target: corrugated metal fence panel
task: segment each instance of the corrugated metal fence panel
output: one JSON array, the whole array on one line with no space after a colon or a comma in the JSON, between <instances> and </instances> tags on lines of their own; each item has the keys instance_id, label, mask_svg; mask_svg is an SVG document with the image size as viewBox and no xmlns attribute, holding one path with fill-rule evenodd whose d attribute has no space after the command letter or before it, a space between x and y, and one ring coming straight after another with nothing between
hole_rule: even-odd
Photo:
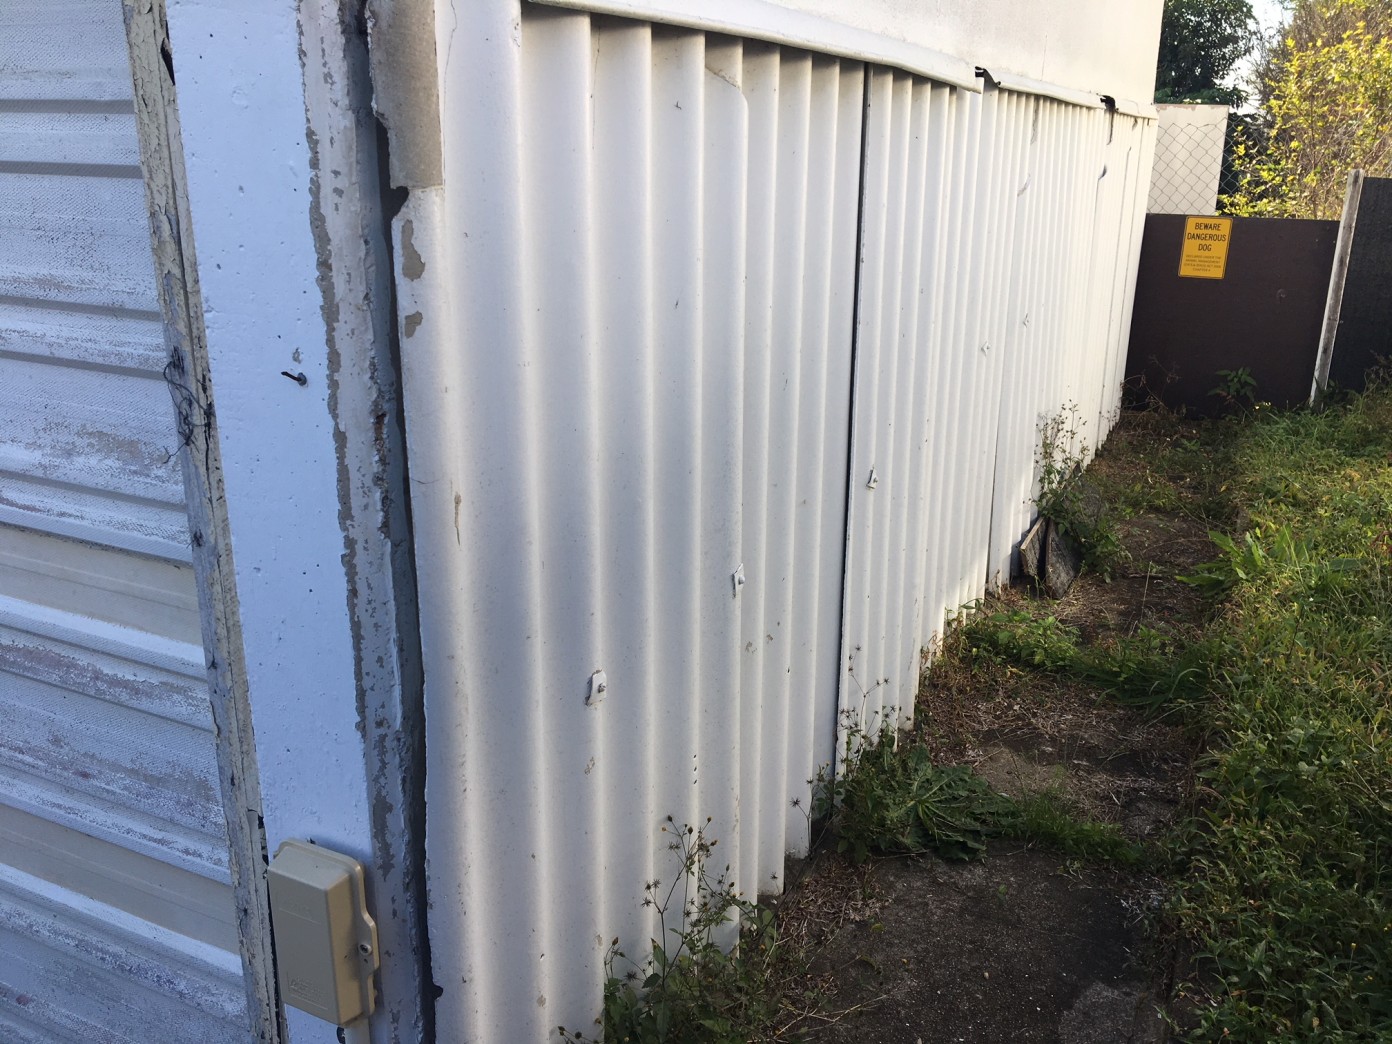
<instances>
[{"instance_id":1,"label":"corrugated metal fence panel","mask_svg":"<svg viewBox=\"0 0 1392 1044\"><path fill-rule=\"evenodd\" d=\"M120 0L65 0L39 5L0 0L0 539L0 806L0 1037L6 1040L236 1040L247 1027L227 863L226 841L172 407L162 376L164 358Z\"/></svg>"},{"instance_id":2,"label":"corrugated metal fence panel","mask_svg":"<svg viewBox=\"0 0 1392 1044\"><path fill-rule=\"evenodd\" d=\"M1136 262L1137 171L1143 163L1147 125L1134 118L1001 89L970 95L900 72L872 70L866 115L865 199L856 366L841 707L845 725L874 733L886 721L911 721L925 647L930 649L949 615L1009 578L1015 548L1034 514L1042 427L1059 416L1074 430L1067 452L1087 456L1104 439L1117 415L1126 332L1123 322Z\"/></svg>"},{"instance_id":3,"label":"corrugated metal fence panel","mask_svg":"<svg viewBox=\"0 0 1392 1044\"><path fill-rule=\"evenodd\" d=\"M427 677L429 846L432 948L442 1023L463 1040L541 1040L554 1024L593 1016L608 940L617 933L639 957L655 927L642 903L644 882L673 883L678 866L660 826L704 821L744 892L778 890L786 851L806 847L809 780L833 752L841 582L863 66L759 43L556 10L524 8L515 31L504 5L455 37L444 106L447 185L441 237L448 282L414 301L408 274L403 309L422 320L402 345Z\"/></svg>"}]
</instances>

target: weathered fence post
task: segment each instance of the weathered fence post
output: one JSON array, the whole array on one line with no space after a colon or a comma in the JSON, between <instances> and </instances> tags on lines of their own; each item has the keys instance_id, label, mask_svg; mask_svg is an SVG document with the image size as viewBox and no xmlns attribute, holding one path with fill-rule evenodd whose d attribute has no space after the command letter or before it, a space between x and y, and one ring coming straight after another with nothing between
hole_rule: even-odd
<instances>
[{"instance_id":1,"label":"weathered fence post","mask_svg":"<svg viewBox=\"0 0 1392 1044\"><path fill-rule=\"evenodd\" d=\"M1354 169L1349 172L1345 197L1326 302L1322 331L1315 364L1309 403L1313 407L1323 395L1328 383L1334 345L1339 325L1343 294L1349 263L1364 176L1364 170Z\"/></svg>"}]
</instances>

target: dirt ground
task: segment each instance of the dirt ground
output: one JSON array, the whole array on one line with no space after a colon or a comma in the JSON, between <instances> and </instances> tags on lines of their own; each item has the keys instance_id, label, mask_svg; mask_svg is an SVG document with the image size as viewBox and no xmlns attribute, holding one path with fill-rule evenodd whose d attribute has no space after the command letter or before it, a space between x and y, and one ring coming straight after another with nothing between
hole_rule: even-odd
<instances>
[{"instance_id":1,"label":"dirt ground","mask_svg":"<svg viewBox=\"0 0 1392 1044\"><path fill-rule=\"evenodd\" d=\"M948 862L931 855L883 858L856 867L829 850L818 854L783 903L785 930L816 943L814 969L829 996L828 1013L806 1019L816 1043L938 1044L942 1042L1104 1044L1166 1041L1169 1027L1161 1012L1167 995L1170 958L1153 940L1153 915L1163 900L1162 882L1143 873L1087 866L1017 842L996 841L983 861ZM1121 706L1085 687L994 664L984 667L953 656L951 646L925 682L917 713L940 763L972 765L998 789L1012 795L1047 787L1062 791L1080 815L1118 825L1133 840L1154 839L1169 826L1188 795L1195 742L1177 725ZM1172 578L1214 555L1200 512L1188 510L1181 476L1174 510L1141 512L1118 526L1128 554L1109 583L1085 574L1050 611L1093 641L1146 626L1174 632L1202 628L1204 606L1192 589ZM1149 436L1142 426L1125 424L1093 468L1124 484L1133 457ZM1037 596L1010 590L1001 597L1009 604Z\"/></svg>"},{"instance_id":2,"label":"dirt ground","mask_svg":"<svg viewBox=\"0 0 1392 1044\"><path fill-rule=\"evenodd\" d=\"M1096 877L1043 852L1017 849L993 850L985 861L952 865L930 856L883 861L875 867L871 885L886 903L873 918L856 922L838 934L821 959L838 980L837 1007L861 1006L813 1035L817 1042L882 1042L892 1044L936 1044L940 1042L1064 1042L1082 1044L1164 1040L1165 1023L1155 1013L1155 988L1140 951L1139 923L1146 897L1131 885Z\"/></svg>"}]
</instances>

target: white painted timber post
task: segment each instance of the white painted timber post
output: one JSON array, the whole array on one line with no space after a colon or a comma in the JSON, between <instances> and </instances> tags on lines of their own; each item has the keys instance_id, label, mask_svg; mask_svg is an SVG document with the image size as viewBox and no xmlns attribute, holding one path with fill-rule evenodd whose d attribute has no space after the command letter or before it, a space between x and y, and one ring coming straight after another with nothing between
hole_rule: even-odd
<instances>
[{"instance_id":1,"label":"white painted timber post","mask_svg":"<svg viewBox=\"0 0 1392 1044\"><path fill-rule=\"evenodd\" d=\"M369 908L378 923L382 964L370 1037L378 1044L427 1040L433 1035L423 920L422 729L414 597L393 355L390 272L366 64L365 27L358 4L292 0L169 0L169 60L175 79L193 237L197 244L210 405L216 411L229 564L232 569L265 842L270 853L286 838L304 838L360 859L368 870ZM292 1044L331 1044L336 1028L292 1009L286 1019Z\"/></svg>"},{"instance_id":2,"label":"white painted timber post","mask_svg":"<svg viewBox=\"0 0 1392 1044\"><path fill-rule=\"evenodd\" d=\"M201 632L206 658L221 796L227 827L228 865L234 896L239 947L242 957L251 1039L261 1044L279 1044L287 1033L278 997L270 929L269 900L264 881L265 840L259 780L248 699L246 667L230 539L217 424L209 393L208 358L172 69L167 61L168 39L164 3L124 0L123 8L131 65L143 179L151 222L151 243L163 323L166 355L165 377L172 393L178 429L194 566L199 590Z\"/></svg>"}]
</instances>

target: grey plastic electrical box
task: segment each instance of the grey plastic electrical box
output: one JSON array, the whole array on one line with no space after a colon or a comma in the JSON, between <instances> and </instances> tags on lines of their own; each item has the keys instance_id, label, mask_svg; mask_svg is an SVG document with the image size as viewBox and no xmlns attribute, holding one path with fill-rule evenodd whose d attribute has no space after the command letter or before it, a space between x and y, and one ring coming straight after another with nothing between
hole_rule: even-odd
<instances>
[{"instance_id":1,"label":"grey plastic electrical box","mask_svg":"<svg viewBox=\"0 0 1392 1044\"><path fill-rule=\"evenodd\" d=\"M366 910L363 866L353 858L299 840L287 840L279 846L267 872L279 983L284 1002L342 1027L370 1014L376 1005L372 977L379 965L376 925Z\"/></svg>"}]
</instances>

